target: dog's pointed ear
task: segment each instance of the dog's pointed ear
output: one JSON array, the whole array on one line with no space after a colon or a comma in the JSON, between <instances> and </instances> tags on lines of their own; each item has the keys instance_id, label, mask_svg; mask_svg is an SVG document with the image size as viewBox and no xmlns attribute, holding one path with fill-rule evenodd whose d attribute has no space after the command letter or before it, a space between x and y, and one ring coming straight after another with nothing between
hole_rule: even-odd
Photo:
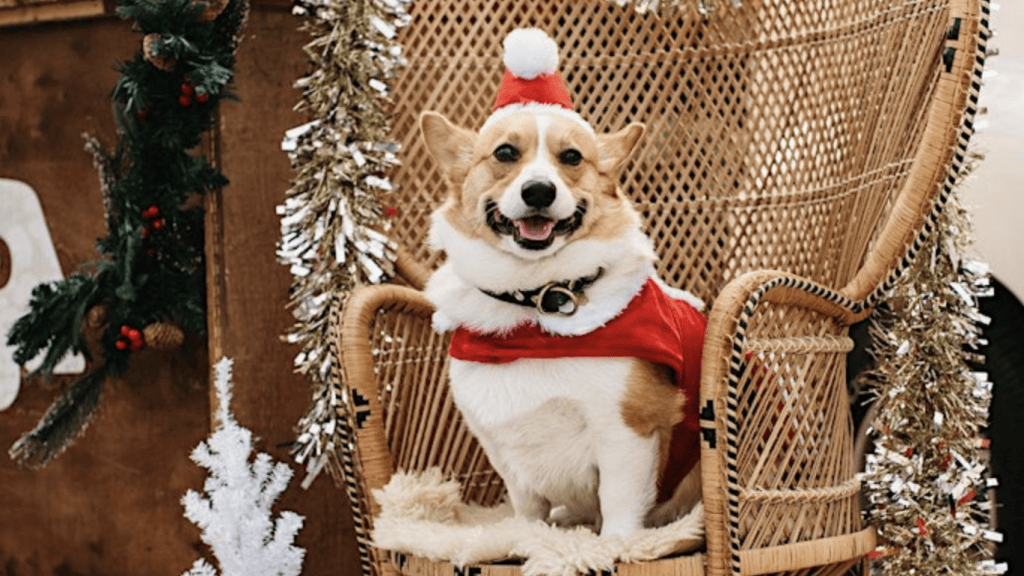
<instances>
[{"instance_id":1,"label":"dog's pointed ear","mask_svg":"<svg viewBox=\"0 0 1024 576\"><path fill-rule=\"evenodd\" d=\"M454 181L459 180L453 176L466 169L471 158L476 136L475 132L454 125L440 113L425 110L420 116L419 123L422 137L429 153L440 165L441 169L448 178Z\"/></svg>"},{"instance_id":2,"label":"dog's pointed ear","mask_svg":"<svg viewBox=\"0 0 1024 576\"><path fill-rule=\"evenodd\" d=\"M607 134L597 136L600 156L599 167L602 172L617 173L623 168L634 152L645 130L645 126L641 123L632 123L618 132Z\"/></svg>"}]
</instances>

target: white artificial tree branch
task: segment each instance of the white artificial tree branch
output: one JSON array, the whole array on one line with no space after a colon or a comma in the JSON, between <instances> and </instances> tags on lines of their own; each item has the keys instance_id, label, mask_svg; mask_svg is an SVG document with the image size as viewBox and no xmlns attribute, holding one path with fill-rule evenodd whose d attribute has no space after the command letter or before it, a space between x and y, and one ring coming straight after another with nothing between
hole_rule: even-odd
<instances>
[{"instance_id":1,"label":"white artificial tree branch","mask_svg":"<svg viewBox=\"0 0 1024 576\"><path fill-rule=\"evenodd\" d=\"M182 499L186 517L202 530L202 539L211 549L219 565L220 572L200 558L184 576L296 576L300 574L305 550L294 545L294 539L303 524L303 516L285 510L274 520L272 506L288 485L293 473L287 464L274 462L268 454L258 453L250 464L253 445L252 433L238 424L230 411L232 359L223 358L215 365L215 388L217 396L217 428L208 439L196 446L191 455L192 460L209 471L202 494L189 489Z\"/></svg>"}]
</instances>

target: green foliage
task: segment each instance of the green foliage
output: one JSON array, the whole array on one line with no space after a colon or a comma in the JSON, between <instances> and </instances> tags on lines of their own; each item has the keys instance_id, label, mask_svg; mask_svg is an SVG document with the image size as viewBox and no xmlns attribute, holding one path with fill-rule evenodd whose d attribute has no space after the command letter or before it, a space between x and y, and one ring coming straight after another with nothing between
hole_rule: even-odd
<instances>
[{"instance_id":1,"label":"green foliage","mask_svg":"<svg viewBox=\"0 0 1024 576\"><path fill-rule=\"evenodd\" d=\"M9 343L19 343L19 348L15 351L14 360L19 364L24 364L35 358L43 349L47 351L43 362L38 371L49 373L69 350L84 354L88 354L80 329L84 314L83 307L88 307L95 302L97 287L96 279L92 276L79 274L62 281L38 285L33 289L30 301L30 312L15 322L9 334Z\"/></svg>"},{"instance_id":2,"label":"green foliage","mask_svg":"<svg viewBox=\"0 0 1024 576\"><path fill-rule=\"evenodd\" d=\"M87 427L96 409L107 373L104 367L87 374L83 379L76 382L49 407L34 429L22 436L12 447L10 451L12 457L24 463L35 466L43 466L67 448Z\"/></svg>"},{"instance_id":3,"label":"green foliage","mask_svg":"<svg viewBox=\"0 0 1024 576\"><path fill-rule=\"evenodd\" d=\"M114 114L119 127L117 146L109 153L92 140L89 145L101 174L108 234L96 244L101 257L66 280L35 287L28 312L8 333L8 344L15 347L14 360L22 364L43 353L43 362L35 372L50 375L58 361L68 352L88 353L81 329L85 316L94 306L104 306L107 324L99 341L102 357L96 369L60 396L35 429L20 440L11 453L22 462L43 465L66 446L85 425L97 402L104 377L124 373L135 350L126 345L123 327L139 329L156 322L173 322L188 332L205 336L205 281L202 194L226 185L228 179L196 151L204 132L212 127L219 100L231 96L227 87L232 80L234 53L248 7L245 0L232 0L215 20L202 22L196 19L208 5L190 0L118 0L118 15L133 20L143 33L160 35L151 47L159 57L175 59L169 71L157 67L145 58L143 49L117 69L123 74L113 91Z\"/></svg>"}]
</instances>

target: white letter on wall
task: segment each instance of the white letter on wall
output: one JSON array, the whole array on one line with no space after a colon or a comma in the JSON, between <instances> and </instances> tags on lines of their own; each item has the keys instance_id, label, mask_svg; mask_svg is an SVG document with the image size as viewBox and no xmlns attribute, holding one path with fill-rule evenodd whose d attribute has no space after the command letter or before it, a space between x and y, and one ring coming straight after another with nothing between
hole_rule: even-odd
<instances>
[{"instance_id":1,"label":"white letter on wall","mask_svg":"<svg viewBox=\"0 0 1024 576\"><path fill-rule=\"evenodd\" d=\"M14 402L20 387L20 368L13 360L14 347L6 346L7 334L17 319L27 313L32 289L40 283L62 280L63 276L38 198L34 190L22 182L0 178L0 410L6 409ZM85 360L79 355L65 357L53 370L58 374L79 373L85 369Z\"/></svg>"}]
</instances>

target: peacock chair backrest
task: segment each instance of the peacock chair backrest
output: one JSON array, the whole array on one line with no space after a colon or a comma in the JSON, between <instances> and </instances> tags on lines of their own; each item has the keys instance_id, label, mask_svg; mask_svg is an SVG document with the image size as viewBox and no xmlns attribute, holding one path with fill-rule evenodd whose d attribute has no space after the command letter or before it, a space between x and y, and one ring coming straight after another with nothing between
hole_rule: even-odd
<instances>
[{"instance_id":1,"label":"peacock chair backrest","mask_svg":"<svg viewBox=\"0 0 1024 576\"><path fill-rule=\"evenodd\" d=\"M660 257L659 270L666 281L711 301L726 282L752 269L780 269L837 289L854 279L896 196L905 186L925 129L944 44L950 22L950 0L706 1L703 11L696 0L668 14L638 13L634 8L600 0L492 3L475 0L417 0L412 6L413 22L400 33L409 64L394 84L393 133L403 147L403 164L393 179L402 186L391 201L399 208L391 233L422 267L416 270L422 279L444 257L427 249L428 216L445 195L445 182L418 135L416 119L423 110L438 110L459 124L476 130L490 112L502 73L501 40L512 28L530 25L547 30L561 47L561 68L578 111L601 132L616 130L635 120L649 128L638 152L622 177L622 185L641 211Z\"/></svg>"},{"instance_id":2,"label":"peacock chair backrest","mask_svg":"<svg viewBox=\"0 0 1024 576\"><path fill-rule=\"evenodd\" d=\"M644 14L606 0L555 0L499 3L476 0L417 0L411 4L412 23L399 33L409 65L394 82L393 134L403 147L401 168L392 177L400 188L384 201L397 207L390 233L402 248L398 267L407 282L419 287L443 257L426 249L429 215L447 194L442 175L421 142L416 121L423 110L438 110L458 124L476 129L489 114L502 73L501 40L514 28L534 25L550 33L561 47L561 70L579 111L600 133L616 130L635 120L647 124L647 132L635 158L622 175L622 188L635 200L660 256L659 272L669 284L688 289L711 304L700 397L707 557L636 568L646 574L762 574L842 574L875 544L872 529L862 529L845 374L849 324L865 315L911 258L956 179L971 131L987 34L986 0L682 0L674 13ZM464 499L489 505L501 498L503 486L458 415L447 392L446 336L430 330L430 304L417 292L398 285L356 290L333 322L339 338L334 380L353 389L348 411L355 440L345 453L357 528L367 573L388 574L397 567L367 544L375 507L369 492L384 485L395 470L422 470L436 465L461 480ZM408 574L451 574L456 569L402 556ZM511 567L496 565L485 575L515 573Z\"/></svg>"}]
</instances>

